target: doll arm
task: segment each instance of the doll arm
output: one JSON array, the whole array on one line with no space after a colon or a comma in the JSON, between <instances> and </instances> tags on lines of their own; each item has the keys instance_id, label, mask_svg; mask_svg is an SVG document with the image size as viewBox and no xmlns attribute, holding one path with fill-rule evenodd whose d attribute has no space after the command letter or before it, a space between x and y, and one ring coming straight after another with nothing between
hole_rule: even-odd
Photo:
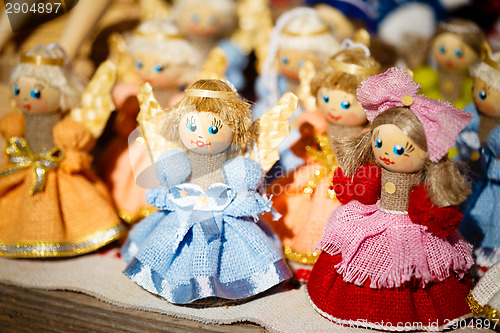
<instances>
[{"instance_id":1,"label":"doll arm","mask_svg":"<svg viewBox=\"0 0 500 333\"><path fill-rule=\"evenodd\" d=\"M55 146L61 149L65 155L60 165L60 168L67 173L75 173L85 169L89 169L92 162L92 157L89 153L95 144L95 139L91 133L83 124L67 119L65 119L56 124L53 129L53 137Z\"/></svg>"},{"instance_id":2,"label":"doll arm","mask_svg":"<svg viewBox=\"0 0 500 333\"><path fill-rule=\"evenodd\" d=\"M333 182L333 188L336 194L337 199L342 203L345 204L353 200L357 200L363 204L367 205L374 204L380 199L381 179L381 171L379 167L369 164L363 166L358 169L352 178L346 177L341 169L342 168L337 168L334 173Z\"/></svg>"},{"instance_id":3,"label":"doll arm","mask_svg":"<svg viewBox=\"0 0 500 333\"><path fill-rule=\"evenodd\" d=\"M182 150L172 149L163 153L155 164L155 174L160 184L166 187L172 187L180 184L186 181L186 180L190 175L192 170L189 158Z\"/></svg>"},{"instance_id":4,"label":"doll arm","mask_svg":"<svg viewBox=\"0 0 500 333\"><path fill-rule=\"evenodd\" d=\"M500 179L500 126L491 131L488 137L487 144L487 149L484 150L484 153L488 161L487 176L490 180L494 180L499 181Z\"/></svg>"},{"instance_id":5,"label":"doll arm","mask_svg":"<svg viewBox=\"0 0 500 333\"><path fill-rule=\"evenodd\" d=\"M463 214L459 210L458 206L438 207L433 204L428 196L424 183L421 183L413 189L410 195L408 212L410 219L414 222L428 227L429 231L440 237L446 237L454 233L459 224L462 219Z\"/></svg>"},{"instance_id":6,"label":"doll arm","mask_svg":"<svg viewBox=\"0 0 500 333\"><path fill-rule=\"evenodd\" d=\"M25 119L23 115L19 113L12 113L7 115L0 119L0 135L6 139L13 137L20 137L24 136L25 128Z\"/></svg>"}]
</instances>

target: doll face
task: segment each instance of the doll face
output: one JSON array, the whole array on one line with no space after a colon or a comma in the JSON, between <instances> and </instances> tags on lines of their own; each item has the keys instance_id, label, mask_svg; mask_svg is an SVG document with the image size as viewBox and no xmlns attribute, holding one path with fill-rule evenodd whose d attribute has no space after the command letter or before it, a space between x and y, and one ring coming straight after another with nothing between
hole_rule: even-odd
<instances>
[{"instance_id":1,"label":"doll face","mask_svg":"<svg viewBox=\"0 0 500 333\"><path fill-rule=\"evenodd\" d=\"M60 108L60 91L48 85L44 82L32 77L27 77L21 76L13 88L14 100L19 108L26 113L41 114L56 111Z\"/></svg>"},{"instance_id":2,"label":"doll face","mask_svg":"<svg viewBox=\"0 0 500 333\"><path fill-rule=\"evenodd\" d=\"M233 134L232 128L220 118L212 113L208 112L190 112L182 117L179 126L179 133L181 140L187 149L198 154L216 154L224 151L231 145Z\"/></svg>"},{"instance_id":3,"label":"doll face","mask_svg":"<svg viewBox=\"0 0 500 333\"><path fill-rule=\"evenodd\" d=\"M471 64L478 60L478 55L473 50L473 49L455 35L452 33L446 32L437 36L432 43L432 54L435 58L440 68L442 68L454 71L464 71L468 69Z\"/></svg>"},{"instance_id":4,"label":"doll face","mask_svg":"<svg viewBox=\"0 0 500 333\"><path fill-rule=\"evenodd\" d=\"M318 58L314 56L309 52L304 52L293 50L284 49L280 49L278 52L278 57L279 63L278 70L280 74L291 80L298 80L299 76L298 77L299 70L303 65L307 61L311 61L316 69L320 62Z\"/></svg>"},{"instance_id":5,"label":"doll face","mask_svg":"<svg viewBox=\"0 0 500 333\"><path fill-rule=\"evenodd\" d=\"M137 72L143 81L150 83L153 87L160 88L172 88L183 84L183 72L187 70L186 66L176 64L176 65L165 62L165 60L151 54L142 53L134 54L134 61Z\"/></svg>"},{"instance_id":6,"label":"doll face","mask_svg":"<svg viewBox=\"0 0 500 333\"><path fill-rule=\"evenodd\" d=\"M400 128L392 124L384 124L374 129L372 136L372 148L376 159L382 167L390 171L400 173L412 173L421 170L425 164L427 155L425 151L417 146Z\"/></svg>"},{"instance_id":7,"label":"doll face","mask_svg":"<svg viewBox=\"0 0 500 333\"><path fill-rule=\"evenodd\" d=\"M474 78L473 99L476 106L478 110L487 115L496 117L500 117L500 92L494 89L484 81L479 78Z\"/></svg>"},{"instance_id":8,"label":"doll face","mask_svg":"<svg viewBox=\"0 0 500 333\"><path fill-rule=\"evenodd\" d=\"M331 123L348 126L361 126L366 120L366 116L361 105L354 94L351 94L338 89L331 89L323 87L319 89L316 97L319 110L324 114Z\"/></svg>"},{"instance_id":9,"label":"doll face","mask_svg":"<svg viewBox=\"0 0 500 333\"><path fill-rule=\"evenodd\" d=\"M221 33L223 17L223 15L209 6L197 5L188 7L181 13L180 22L183 30L190 36L207 37L215 36Z\"/></svg>"}]
</instances>

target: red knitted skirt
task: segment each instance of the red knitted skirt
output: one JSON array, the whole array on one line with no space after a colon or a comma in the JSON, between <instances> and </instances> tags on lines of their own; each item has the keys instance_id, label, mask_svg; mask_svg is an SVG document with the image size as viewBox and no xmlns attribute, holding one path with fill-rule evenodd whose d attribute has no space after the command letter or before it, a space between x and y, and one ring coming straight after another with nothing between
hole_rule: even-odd
<instances>
[{"instance_id":1,"label":"red knitted skirt","mask_svg":"<svg viewBox=\"0 0 500 333\"><path fill-rule=\"evenodd\" d=\"M354 327L367 327L380 329L400 331L409 330L435 330L450 327L462 318L470 317L470 309L465 298L473 286L469 276L459 279L453 275L442 281L431 282L423 288L417 279L408 282L397 288L390 288L374 289L369 287L370 281L361 286L346 282L334 267L341 261L341 255L331 255L323 251L314 266L308 282L307 289L312 306L323 316L337 323Z\"/></svg>"}]
</instances>

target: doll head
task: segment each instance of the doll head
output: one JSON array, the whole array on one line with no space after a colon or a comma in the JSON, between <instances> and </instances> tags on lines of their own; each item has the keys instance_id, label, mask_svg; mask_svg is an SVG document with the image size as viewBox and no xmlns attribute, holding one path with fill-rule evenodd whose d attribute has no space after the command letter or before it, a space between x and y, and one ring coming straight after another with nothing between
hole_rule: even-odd
<instances>
[{"instance_id":1,"label":"doll head","mask_svg":"<svg viewBox=\"0 0 500 333\"><path fill-rule=\"evenodd\" d=\"M227 150L233 144L240 150L244 151L254 138L255 129L252 123L250 105L242 100L237 93L228 84L220 80L199 80L185 90L185 97L168 112L170 127L167 134L173 141L181 141L186 148L194 153L201 154L216 154Z\"/></svg>"},{"instance_id":2,"label":"doll head","mask_svg":"<svg viewBox=\"0 0 500 333\"><path fill-rule=\"evenodd\" d=\"M311 61L317 69L326 64L328 57L335 53L339 48L339 44L314 9L299 7L284 14L280 17L272 31L269 46L269 52L266 60L263 66L263 73L270 69L272 62L277 62L277 72L291 80L298 80L298 71L305 61Z\"/></svg>"},{"instance_id":3,"label":"doll head","mask_svg":"<svg viewBox=\"0 0 500 333\"><path fill-rule=\"evenodd\" d=\"M378 74L380 67L378 63L371 57L367 47L363 49L357 48L348 49L340 51L331 58L326 69L315 76L311 82L311 93L316 99L316 104L319 111L322 112L331 123L348 126L362 126L366 121L366 116L361 105L358 101L356 94L356 90L363 80L372 75Z\"/></svg>"},{"instance_id":4,"label":"doll head","mask_svg":"<svg viewBox=\"0 0 500 333\"><path fill-rule=\"evenodd\" d=\"M483 56L483 60L472 67L470 73L474 80L473 95L473 99L478 111L490 116L500 117L500 51L491 55L485 53Z\"/></svg>"},{"instance_id":5,"label":"doll head","mask_svg":"<svg viewBox=\"0 0 500 333\"><path fill-rule=\"evenodd\" d=\"M463 72L467 71L470 66L479 60L481 47L485 40L484 34L479 27L474 22L461 19L453 19L449 21L440 23L438 28L431 42L431 53L435 59L439 67L445 70Z\"/></svg>"},{"instance_id":6,"label":"doll head","mask_svg":"<svg viewBox=\"0 0 500 333\"><path fill-rule=\"evenodd\" d=\"M141 24L130 38L127 43L128 50L133 59L137 72L143 81L148 82L154 87L159 88L172 88L179 87L186 84L193 79L197 68L201 63L201 56L198 50L191 45L189 41L184 38L177 27L172 20L157 18Z\"/></svg>"},{"instance_id":7,"label":"doll head","mask_svg":"<svg viewBox=\"0 0 500 333\"><path fill-rule=\"evenodd\" d=\"M223 35L227 35L232 30L236 23L236 8L234 0L212 0L208 1L202 0L178 0L174 2L174 16L178 25L183 33L189 37L202 37L206 39L214 39L219 38Z\"/></svg>"},{"instance_id":8,"label":"doll head","mask_svg":"<svg viewBox=\"0 0 500 333\"><path fill-rule=\"evenodd\" d=\"M392 172L401 173L411 173L423 171L431 200L438 206L456 205L464 200L469 192L468 186L457 167L447 157L448 150L454 145L457 135L470 121L471 115L446 102L430 99L416 93L421 88L402 69L390 68L387 72L367 78L357 90L358 98L364 109L371 124L370 131L352 139L347 139L336 145L338 161L347 175L352 175L362 164L375 163Z\"/></svg>"},{"instance_id":9,"label":"doll head","mask_svg":"<svg viewBox=\"0 0 500 333\"><path fill-rule=\"evenodd\" d=\"M13 68L9 81L14 100L21 111L25 113L41 114L58 111L66 111L78 105L84 87L65 65L66 61L62 49L54 44L48 46L38 45L21 57L20 63Z\"/></svg>"}]
</instances>

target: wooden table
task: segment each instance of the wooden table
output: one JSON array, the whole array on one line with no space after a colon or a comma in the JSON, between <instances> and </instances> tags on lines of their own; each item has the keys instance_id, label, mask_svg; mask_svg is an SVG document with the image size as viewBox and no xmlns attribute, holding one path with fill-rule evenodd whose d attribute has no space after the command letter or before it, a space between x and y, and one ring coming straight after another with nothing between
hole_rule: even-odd
<instances>
[{"instance_id":1,"label":"wooden table","mask_svg":"<svg viewBox=\"0 0 500 333\"><path fill-rule=\"evenodd\" d=\"M126 309L100 301L90 296L74 292L58 291L48 291L10 286L0 284L0 332L92 332L198 332L267 332L261 327L251 323L244 323L228 325L209 325L185 319L181 319L161 314L136 310Z\"/></svg>"}]
</instances>

